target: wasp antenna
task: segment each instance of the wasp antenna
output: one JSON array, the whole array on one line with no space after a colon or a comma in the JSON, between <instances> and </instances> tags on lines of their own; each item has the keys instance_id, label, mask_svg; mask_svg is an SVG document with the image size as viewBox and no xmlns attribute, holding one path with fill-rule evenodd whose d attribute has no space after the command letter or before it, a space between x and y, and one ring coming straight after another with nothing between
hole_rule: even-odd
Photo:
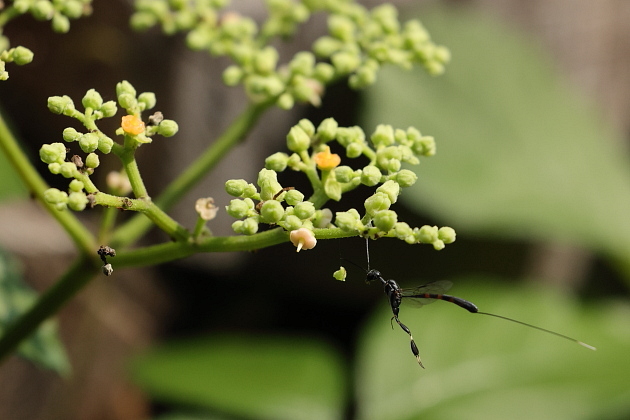
<instances>
[{"instance_id":1,"label":"wasp antenna","mask_svg":"<svg viewBox=\"0 0 630 420\"><path fill-rule=\"evenodd\" d=\"M590 345L568 336L540 327L520 321L514 319L499 315L490 313L482 312L477 312L475 313L491 316L509 321L516 323L539 330L568 340L576 343L591 350L595 351L596 349L595 347Z\"/></svg>"},{"instance_id":2,"label":"wasp antenna","mask_svg":"<svg viewBox=\"0 0 630 420\"><path fill-rule=\"evenodd\" d=\"M369 246L369 240L367 236L365 237L366 245L366 250L367 264L368 272L370 269L370 263Z\"/></svg>"}]
</instances>

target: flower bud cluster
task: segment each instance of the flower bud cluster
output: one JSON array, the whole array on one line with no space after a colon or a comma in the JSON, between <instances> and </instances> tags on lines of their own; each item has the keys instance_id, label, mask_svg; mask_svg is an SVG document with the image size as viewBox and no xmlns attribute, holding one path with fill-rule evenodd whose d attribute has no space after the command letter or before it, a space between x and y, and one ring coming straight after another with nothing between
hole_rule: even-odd
<instances>
[{"instance_id":1,"label":"flower bud cluster","mask_svg":"<svg viewBox=\"0 0 630 420\"><path fill-rule=\"evenodd\" d=\"M55 32L62 33L67 33L70 28L70 19L76 19L91 14L91 6L92 0L13 0L12 11L18 15L29 13L37 20L43 20L51 21L52 27Z\"/></svg>"},{"instance_id":2,"label":"flower bud cluster","mask_svg":"<svg viewBox=\"0 0 630 420\"><path fill-rule=\"evenodd\" d=\"M302 228L309 229L327 227L332 219L332 212L328 209L317 210L312 202L304 200L304 194L294 188L283 188L278 181L276 171L268 169L262 169L259 174L256 186L241 179L227 181L225 185L226 191L237 198L232 200L226 208L227 213L240 220L233 223L232 227L235 232L250 235L258 232L258 225L262 223L281 226L288 231L294 231Z\"/></svg>"},{"instance_id":3,"label":"flower bud cluster","mask_svg":"<svg viewBox=\"0 0 630 420\"><path fill-rule=\"evenodd\" d=\"M187 46L194 50L204 50L213 55L230 57L234 63L224 70L223 79L228 86L243 85L250 99L256 103L274 101L282 109L289 109L297 102L319 105L326 85L337 79L348 77L350 86L357 89L367 87L375 82L377 72L382 65L390 63L406 68L420 62L430 74L441 74L450 57L447 49L433 43L424 27L415 20L403 25L399 22L396 9L390 5L382 5L370 11L352 0L338 2L323 0L296 1L292 0L267 0L268 18L260 27L254 20L232 11L223 11L228 0L211 0L197 3L193 8L186 1L163 0L141 0L136 2L136 12L132 17L131 24L135 29L144 30L159 24L165 33L187 32ZM321 37L314 43L312 52L299 52L285 64L279 65L279 53L270 43L274 37L287 37L295 33L297 26L309 19L311 14L318 11L328 12L328 35Z\"/></svg>"},{"instance_id":4,"label":"flower bud cluster","mask_svg":"<svg viewBox=\"0 0 630 420\"><path fill-rule=\"evenodd\" d=\"M0 58L0 80L3 81L8 79L9 75L5 68L5 63L13 62L19 66L29 64L33 59L34 55L32 51L24 47L20 46L14 48L8 49L9 42L6 37L0 36Z\"/></svg>"}]
</instances>

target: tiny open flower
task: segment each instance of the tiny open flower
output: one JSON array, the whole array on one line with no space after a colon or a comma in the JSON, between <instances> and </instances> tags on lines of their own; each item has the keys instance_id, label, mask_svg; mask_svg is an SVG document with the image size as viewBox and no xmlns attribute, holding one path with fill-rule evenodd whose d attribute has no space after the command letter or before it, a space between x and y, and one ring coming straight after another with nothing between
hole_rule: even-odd
<instances>
[{"instance_id":1,"label":"tiny open flower","mask_svg":"<svg viewBox=\"0 0 630 420\"><path fill-rule=\"evenodd\" d=\"M131 135L137 135L143 133L145 130L145 126L144 122L134 115L127 115L122 117L122 121L121 126L124 132Z\"/></svg>"},{"instance_id":2,"label":"tiny open flower","mask_svg":"<svg viewBox=\"0 0 630 420\"><path fill-rule=\"evenodd\" d=\"M196 211L202 219L207 221L215 218L218 211L218 207L214 203L214 199L210 197L206 198L200 198L196 201L195 208Z\"/></svg>"},{"instance_id":3,"label":"tiny open flower","mask_svg":"<svg viewBox=\"0 0 630 420\"><path fill-rule=\"evenodd\" d=\"M301 228L290 232L290 238L291 242L297 247L297 253L302 249L308 250L314 248L317 242L316 238L311 230L305 228Z\"/></svg>"},{"instance_id":4,"label":"tiny open flower","mask_svg":"<svg viewBox=\"0 0 630 420\"><path fill-rule=\"evenodd\" d=\"M315 154L314 160L317 166L321 170L332 170L340 164L341 160L340 156L336 154L330 153L330 147L326 146L325 150L321 152Z\"/></svg>"}]
</instances>

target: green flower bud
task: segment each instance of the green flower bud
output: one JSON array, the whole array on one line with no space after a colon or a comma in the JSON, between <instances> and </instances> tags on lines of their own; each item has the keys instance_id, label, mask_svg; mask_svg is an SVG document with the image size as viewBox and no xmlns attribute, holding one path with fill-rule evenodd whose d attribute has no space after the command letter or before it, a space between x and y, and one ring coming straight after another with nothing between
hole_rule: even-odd
<instances>
[{"instance_id":1,"label":"green flower bud","mask_svg":"<svg viewBox=\"0 0 630 420\"><path fill-rule=\"evenodd\" d=\"M66 146L62 143L53 143L51 144L44 144L40 149L40 159L45 163L62 163L66 158Z\"/></svg>"},{"instance_id":2,"label":"green flower bud","mask_svg":"<svg viewBox=\"0 0 630 420\"><path fill-rule=\"evenodd\" d=\"M339 127L336 134L337 140L342 146L347 147L352 143L365 144L365 135L363 131L360 127L355 126L353 127Z\"/></svg>"},{"instance_id":3,"label":"green flower bud","mask_svg":"<svg viewBox=\"0 0 630 420\"><path fill-rule=\"evenodd\" d=\"M242 223L238 232L247 235L251 235L255 234L258 230L258 222L255 218L251 217L246 219L242 222Z\"/></svg>"},{"instance_id":4,"label":"green flower bud","mask_svg":"<svg viewBox=\"0 0 630 420\"><path fill-rule=\"evenodd\" d=\"M398 169L394 169L393 171L397 171L400 167L400 161L402 157L402 151L396 146L390 146L378 150L376 158L377 165L383 169L390 171L398 165Z\"/></svg>"},{"instance_id":5,"label":"green flower bud","mask_svg":"<svg viewBox=\"0 0 630 420\"><path fill-rule=\"evenodd\" d=\"M246 201L239 199L232 199L227 207L226 205L226 210L229 215L235 218L240 219L246 217L249 213L250 207Z\"/></svg>"},{"instance_id":6,"label":"green flower bud","mask_svg":"<svg viewBox=\"0 0 630 420\"><path fill-rule=\"evenodd\" d=\"M362 66L357 69L355 73L350 76L349 81L349 86L353 89L357 90L359 89L363 89L375 83L377 78L377 71L367 66Z\"/></svg>"},{"instance_id":7,"label":"green flower bud","mask_svg":"<svg viewBox=\"0 0 630 420\"><path fill-rule=\"evenodd\" d=\"M358 54L352 53L345 51L335 52L331 57L331 61L338 74L342 75L346 75L351 73L355 71L359 66L361 62L360 56Z\"/></svg>"},{"instance_id":8,"label":"green flower bud","mask_svg":"<svg viewBox=\"0 0 630 420\"><path fill-rule=\"evenodd\" d=\"M302 51L297 53L289 63L289 69L292 74L296 75L309 76L312 74L315 63L315 59L314 54L310 52Z\"/></svg>"},{"instance_id":9,"label":"green flower bud","mask_svg":"<svg viewBox=\"0 0 630 420\"><path fill-rule=\"evenodd\" d=\"M302 201L304 202L297 203L294 207L294 213L299 219L304 220L310 219L315 213L315 208L313 203L309 201Z\"/></svg>"},{"instance_id":10,"label":"green flower bud","mask_svg":"<svg viewBox=\"0 0 630 420\"><path fill-rule=\"evenodd\" d=\"M302 119L298 122L298 126L303 129L306 134L310 137L313 137L315 133L315 128L313 124L310 120L306 119Z\"/></svg>"},{"instance_id":11,"label":"green flower bud","mask_svg":"<svg viewBox=\"0 0 630 420\"><path fill-rule=\"evenodd\" d=\"M273 198L276 194L282 190L282 186L277 180L277 172L263 168L259 173L257 183L260 188L260 196L263 201L274 199Z\"/></svg>"},{"instance_id":12,"label":"green flower bud","mask_svg":"<svg viewBox=\"0 0 630 420\"><path fill-rule=\"evenodd\" d=\"M40 20L49 20L53 18L54 8L51 2L47 0L38 0L32 5L30 9L32 14L35 19Z\"/></svg>"},{"instance_id":13,"label":"green flower bud","mask_svg":"<svg viewBox=\"0 0 630 420\"><path fill-rule=\"evenodd\" d=\"M417 176L412 170L403 169L398 172L395 177L396 182L402 187L404 188L412 186L417 180Z\"/></svg>"},{"instance_id":14,"label":"green flower bud","mask_svg":"<svg viewBox=\"0 0 630 420\"><path fill-rule=\"evenodd\" d=\"M328 27L330 34L336 38L341 40L345 42L349 42L354 40L354 34L356 26L352 20L348 17L340 15L331 15L328 19Z\"/></svg>"},{"instance_id":15,"label":"green flower bud","mask_svg":"<svg viewBox=\"0 0 630 420\"><path fill-rule=\"evenodd\" d=\"M59 174L61 169L61 164L56 162L54 163L50 163L48 166L48 170L53 174Z\"/></svg>"},{"instance_id":16,"label":"green flower bud","mask_svg":"<svg viewBox=\"0 0 630 420\"><path fill-rule=\"evenodd\" d=\"M361 229L363 226L360 220L360 216L355 209L351 209L345 212L337 212L335 218L335 222L336 226L345 231L355 231Z\"/></svg>"},{"instance_id":17,"label":"green flower bud","mask_svg":"<svg viewBox=\"0 0 630 420\"><path fill-rule=\"evenodd\" d=\"M121 107L127 110L132 109L138 104L136 97L132 95L129 93L121 93L118 97L118 102Z\"/></svg>"},{"instance_id":18,"label":"green flower bud","mask_svg":"<svg viewBox=\"0 0 630 420\"><path fill-rule=\"evenodd\" d=\"M68 196L66 192L61 191L56 188L49 188L44 192L43 197L45 201L51 204L57 204L61 203L65 204L68 200Z\"/></svg>"},{"instance_id":19,"label":"green flower bud","mask_svg":"<svg viewBox=\"0 0 630 420\"><path fill-rule=\"evenodd\" d=\"M227 67L224 71L222 75L223 81L227 86L234 86L238 85L241 81L243 77L244 73L241 67L236 65L232 65Z\"/></svg>"},{"instance_id":20,"label":"green flower bud","mask_svg":"<svg viewBox=\"0 0 630 420\"><path fill-rule=\"evenodd\" d=\"M173 120L165 119L160 122L158 126L157 133L165 137L170 137L175 135L178 131L178 124Z\"/></svg>"},{"instance_id":21,"label":"green flower bud","mask_svg":"<svg viewBox=\"0 0 630 420\"><path fill-rule=\"evenodd\" d=\"M13 51L12 58L14 63L18 65L25 65L31 63L35 54L29 49L22 46L17 46Z\"/></svg>"},{"instance_id":22,"label":"green flower bud","mask_svg":"<svg viewBox=\"0 0 630 420\"><path fill-rule=\"evenodd\" d=\"M64 15L59 13L55 13L52 18L52 28L54 32L61 33L68 33L70 29L70 21L68 17Z\"/></svg>"},{"instance_id":23,"label":"green flower bud","mask_svg":"<svg viewBox=\"0 0 630 420\"><path fill-rule=\"evenodd\" d=\"M119 96L123 94L128 94L135 98L137 94L136 89L127 81L125 80L116 84L116 95Z\"/></svg>"},{"instance_id":24,"label":"green flower bud","mask_svg":"<svg viewBox=\"0 0 630 420\"><path fill-rule=\"evenodd\" d=\"M93 152L98 148L99 144L99 136L95 133L90 132L82 135L78 141L81 148L85 153L89 153Z\"/></svg>"},{"instance_id":25,"label":"green flower bud","mask_svg":"<svg viewBox=\"0 0 630 420\"><path fill-rule=\"evenodd\" d=\"M278 51L274 47L268 46L257 52L254 56L254 65L256 72L265 75L272 73L275 70L279 57Z\"/></svg>"},{"instance_id":26,"label":"green flower bud","mask_svg":"<svg viewBox=\"0 0 630 420\"><path fill-rule=\"evenodd\" d=\"M366 199L364 205L367 213L373 216L380 211L387 210L389 209L392 203L387 194L380 192L378 192L371 196Z\"/></svg>"},{"instance_id":27,"label":"green flower bud","mask_svg":"<svg viewBox=\"0 0 630 420\"><path fill-rule=\"evenodd\" d=\"M225 188L226 192L232 196L237 197L242 196L244 191L248 184L244 179L234 179L228 180L225 184Z\"/></svg>"},{"instance_id":28,"label":"green flower bud","mask_svg":"<svg viewBox=\"0 0 630 420\"><path fill-rule=\"evenodd\" d=\"M456 239L456 233L454 229L450 227L441 227L438 231L438 236L439 240L443 241L444 244L448 244L453 243Z\"/></svg>"},{"instance_id":29,"label":"green flower bud","mask_svg":"<svg viewBox=\"0 0 630 420\"><path fill-rule=\"evenodd\" d=\"M13 3L13 7L19 14L23 14L27 12L29 8L32 3L32 0L15 0Z\"/></svg>"},{"instance_id":30,"label":"green flower bud","mask_svg":"<svg viewBox=\"0 0 630 420\"><path fill-rule=\"evenodd\" d=\"M426 243L433 243L438 240L438 230L437 226L433 226L423 225L416 234L416 237L419 242Z\"/></svg>"},{"instance_id":31,"label":"green flower bud","mask_svg":"<svg viewBox=\"0 0 630 420\"><path fill-rule=\"evenodd\" d=\"M332 80L335 74L335 68L328 63L316 63L312 76L319 81L324 84L326 84Z\"/></svg>"},{"instance_id":32,"label":"green flower bud","mask_svg":"<svg viewBox=\"0 0 630 420\"><path fill-rule=\"evenodd\" d=\"M367 165L369 166L364 167L361 174L361 183L367 186L375 186L381 181L382 175L381 171L377 167L372 165Z\"/></svg>"},{"instance_id":33,"label":"green flower bud","mask_svg":"<svg viewBox=\"0 0 630 420\"><path fill-rule=\"evenodd\" d=\"M106 118L114 116L117 112L117 106L115 101L107 101L101 106L100 110L102 113L103 118Z\"/></svg>"},{"instance_id":34,"label":"green flower bud","mask_svg":"<svg viewBox=\"0 0 630 420\"><path fill-rule=\"evenodd\" d=\"M155 25L158 21L156 16L152 13L140 12L135 12L131 17L130 24L133 29L137 31L143 31L148 29ZM190 37L190 31L189 34Z\"/></svg>"},{"instance_id":35,"label":"green flower bud","mask_svg":"<svg viewBox=\"0 0 630 420\"><path fill-rule=\"evenodd\" d=\"M390 125L379 124L372 135L371 138L372 143L377 147L382 146L391 146L395 142L394 135L394 128Z\"/></svg>"},{"instance_id":36,"label":"green flower bud","mask_svg":"<svg viewBox=\"0 0 630 420\"><path fill-rule=\"evenodd\" d=\"M279 108L286 110L288 110L292 109L295 104L295 100L292 94L287 92L288 93L281 94L276 103Z\"/></svg>"},{"instance_id":37,"label":"green flower bud","mask_svg":"<svg viewBox=\"0 0 630 420\"><path fill-rule=\"evenodd\" d=\"M365 147L363 143L353 142L348 145L346 149L346 154L348 158L356 158L362 155L364 148Z\"/></svg>"},{"instance_id":38,"label":"green flower bud","mask_svg":"<svg viewBox=\"0 0 630 420\"><path fill-rule=\"evenodd\" d=\"M398 197L400 193L400 185L396 182L391 180L390 179L377 188L376 193L383 193L387 194L391 203L396 203Z\"/></svg>"},{"instance_id":39,"label":"green flower bud","mask_svg":"<svg viewBox=\"0 0 630 420\"><path fill-rule=\"evenodd\" d=\"M156 104L157 100L154 92L143 92L137 98L139 103L144 105L143 111L144 110L146 110L154 108Z\"/></svg>"},{"instance_id":40,"label":"green flower bud","mask_svg":"<svg viewBox=\"0 0 630 420\"><path fill-rule=\"evenodd\" d=\"M338 124L334 118L326 118L321 122L317 128L317 139L324 143L328 142L332 140L336 137L337 130L338 128Z\"/></svg>"},{"instance_id":41,"label":"green flower bud","mask_svg":"<svg viewBox=\"0 0 630 420\"><path fill-rule=\"evenodd\" d=\"M427 156L431 156L435 155L436 151L436 146L434 138L431 136L424 136L414 142L412 149L418 155Z\"/></svg>"},{"instance_id":42,"label":"green flower bud","mask_svg":"<svg viewBox=\"0 0 630 420\"><path fill-rule=\"evenodd\" d=\"M81 192L71 192L69 195L67 204L72 210L77 211L83 211L88 203L88 199L85 193Z\"/></svg>"},{"instance_id":43,"label":"green flower bud","mask_svg":"<svg viewBox=\"0 0 630 420\"><path fill-rule=\"evenodd\" d=\"M67 0L63 6L62 13L72 19L77 19L81 17L83 13L83 2L78 0Z\"/></svg>"},{"instance_id":44,"label":"green flower bud","mask_svg":"<svg viewBox=\"0 0 630 420\"><path fill-rule=\"evenodd\" d=\"M248 184L247 184L243 191L242 197L249 199L254 198L258 199L260 198L256 186L250 183Z\"/></svg>"},{"instance_id":45,"label":"green flower bud","mask_svg":"<svg viewBox=\"0 0 630 420\"><path fill-rule=\"evenodd\" d=\"M296 153L293 153L293 154L289 156L289 158L287 162L287 166L294 170L300 170L300 166L302 163L300 156Z\"/></svg>"},{"instance_id":46,"label":"green flower bud","mask_svg":"<svg viewBox=\"0 0 630 420\"><path fill-rule=\"evenodd\" d=\"M290 206L294 206L300 203L304 200L304 194L297 190L291 190L287 191L284 197L285 202Z\"/></svg>"},{"instance_id":47,"label":"green flower bud","mask_svg":"<svg viewBox=\"0 0 630 420\"><path fill-rule=\"evenodd\" d=\"M283 172L286 168L289 157L286 153L278 152L273 154L265 159L265 168L271 170L278 172Z\"/></svg>"},{"instance_id":48,"label":"green flower bud","mask_svg":"<svg viewBox=\"0 0 630 420\"><path fill-rule=\"evenodd\" d=\"M389 232L394 226L397 222L397 215L395 211L389 210L384 210L375 214L373 220L375 225L380 231L385 232Z\"/></svg>"},{"instance_id":49,"label":"green flower bud","mask_svg":"<svg viewBox=\"0 0 630 420\"><path fill-rule=\"evenodd\" d=\"M101 95L94 89L89 89L86 93L82 100L82 104L85 108L100 109L103 104L103 99Z\"/></svg>"},{"instance_id":50,"label":"green flower bud","mask_svg":"<svg viewBox=\"0 0 630 420\"><path fill-rule=\"evenodd\" d=\"M344 43L339 40L329 36L323 36L316 40L313 46L313 50L315 54L321 57L329 57L343 48Z\"/></svg>"},{"instance_id":51,"label":"green flower bud","mask_svg":"<svg viewBox=\"0 0 630 420\"><path fill-rule=\"evenodd\" d=\"M89 153L85 161L85 165L87 168L91 168L93 169L97 168L100 164L99 156L97 154L93 153Z\"/></svg>"},{"instance_id":52,"label":"green flower bud","mask_svg":"<svg viewBox=\"0 0 630 420\"><path fill-rule=\"evenodd\" d=\"M333 215L331 210L327 208L321 209L316 211L313 219L312 220L314 227L319 228L326 228L331 223Z\"/></svg>"},{"instance_id":53,"label":"green flower bud","mask_svg":"<svg viewBox=\"0 0 630 420\"><path fill-rule=\"evenodd\" d=\"M62 162L60 168L60 174L66 178L72 178L76 175L78 170L75 164L71 162Z\"/></svg>"},{"instance_id":54,"label":"green flower bud","mask_svg":"<svg viewBox=\"0 0 630 420\"><path fill-rule=\"evenodd\" d=\"M105 154L106 154L110 153L114 143L114 141L110 138L104 135L100 135L98 139L98 150Z\"/></svg>"},{"instance_id":55,"label":"green flower bud","mask_svg":"<svg viewBox=\"0 0 630 420\"><path fill-rule=\"evenodd\" d=\"M299 217L295 215L289 215L285 217L285 219L281 224L284 229L288 231L293 231L298 229L302 227L303 224Z\"/></svg>"},{"instance_id":56,"label":"green flower bud","mask_svg":"<svg viewBox=\"0 0 630 420\"><path fill-rule=\"evenodd\" d=\"M82 191L84 187L84 183L76 179L75 179L71 181L69 185L69 189L73 192L77 192Z\"/></svg>"},{"instance_id":57,"label":"green flower bud","mask_svg":"<svg viewBox=\"0 0 630 420\"><path fill-rule=\"evenodd\" d=\"M287 147L292 151L297 153L298 152L305 151L309 148L311 140L309 136L302 127L296 125L291 128L289 133L287 136Z\"/></svg>"},{"instance_id":58,"label":"green flower bud","mask_svg":"<svg viewBox=\"0 0 630 420\"><path fill-rule=\"evenodd\" d=\"M347 166L340 166L336 168L335 169L335 177L338 182L345 183L350 182L355 177L355 173L353 169L351 167Z\"/></svg>"},{"instance_id":59,"label":"green flower bud","mask_svg":"<svg viewBox=\"0 0 630 420\"><path fill-rule=\"evenodd\" d=\"M281 203L275 200L264 201L260 213L262 217L262 221L266 223L275 224L283 218L285 211Z\"/></svg>"},{"instance_id":60,"label":"green flower bud","mask_svg":"<svg viewBox=\"0 0 630 420\"><path fill-rule=\"evenodd\" d=\"M414 241L415 242L414 232L413 230L407 223L403 222L397 222L394 226L396 236L398 239L405 240L411 237Z\"/></svg>"},{"instance_id":61,"label":"green flower bud","mask_svg":"<svg viewBox=\"0 0 630 420\"><path fill-rule=\"evenodd\" d=\"M69 96L65 95L63 96L54 96L48 98L47 105L50 111L56 114L60 114L64 113L68 110L75 110L74 104L72 100Z\"/></svg>"},{"instance_id":62,"label":"green flower bud","mask_svg":"<svg viewBox=\"0 0 630 420\"><path fill-rule=\"evenodd\" d=\"M347 272L346 270L343 266L338 270L333 273L333 277L337 280L341 281L345 281L346 280Z\"/></svg>"},{"instance_id":63,"label":"green flower bud","mask_svg":"<svg viewBox=\"0 0 630 420\"><path fill-rule=\"evenodd\" d=\"M83 134L79 132L75 129L71 127L68 127L63 130L63 134L62 134L64 141L69 142L77 141L81 138Z\"/></svg>"}]
</instances>

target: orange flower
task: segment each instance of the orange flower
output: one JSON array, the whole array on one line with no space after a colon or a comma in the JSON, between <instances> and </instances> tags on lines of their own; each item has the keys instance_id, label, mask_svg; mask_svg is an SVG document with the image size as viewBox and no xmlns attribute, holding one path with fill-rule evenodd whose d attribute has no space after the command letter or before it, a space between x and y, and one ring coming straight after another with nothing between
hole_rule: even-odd
<instances>
[{"instance_id":1,"label":"orange flower","mask_svg":"<svg viewBox=\"0 0 630 420\"><path fill-rule=\"evenodd\" d=\"M317 166L321 170L329 170L333 169L339 165L341 161L340 155L330 153L330 147L326 146L325 150L321 152L315 154L314 160Z\"/></svg>"},{"instance_id":2,"label":"orange flower","mask_svg":"<svg viewBox=\"0 0 630 420\"><path fill-rule=\"evenodd\" d=\"M127 115L122 117L122 121L121 126L124 132L131 135L137 135L143 133L145 130L145 126L144 122L134 115Z\"/></svg>"}]
</instances>

